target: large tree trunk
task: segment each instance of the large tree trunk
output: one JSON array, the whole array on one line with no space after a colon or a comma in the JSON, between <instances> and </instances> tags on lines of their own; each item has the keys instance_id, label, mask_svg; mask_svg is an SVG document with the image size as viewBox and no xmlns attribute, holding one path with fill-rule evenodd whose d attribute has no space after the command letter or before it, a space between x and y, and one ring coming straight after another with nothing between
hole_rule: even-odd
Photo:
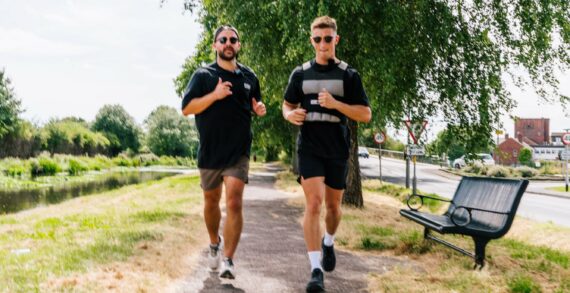
<instances>
[{"instance_id":1,"label":"large tree trunk","mask_svg":"<svg viewBox=\"0 0 570 293\"><path fill-rule=\"evenodd\" d=\"M363 207L363 201L361 179L359 162L358 157L358 143L357 136L358 124L354 121L348 118L348 126L350 130L350 137L351 145L349 151L349 153L347 183L346 189L345 189L342 202L343 204L361 208Z\"/></svg>"}]
</instances>

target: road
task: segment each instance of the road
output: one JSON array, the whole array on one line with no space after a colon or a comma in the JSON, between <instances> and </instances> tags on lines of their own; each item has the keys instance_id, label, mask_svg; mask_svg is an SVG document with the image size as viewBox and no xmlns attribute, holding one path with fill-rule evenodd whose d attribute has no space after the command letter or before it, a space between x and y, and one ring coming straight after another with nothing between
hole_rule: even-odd
<instances>
[{"instance_id":1,"label":"road","mask_svg":"<svg viewBox=\"0 0 570 293\"><path fill-rule=\"evenodd\" d=\"M562 198L553 196L541 195L546 187L565 185L563 182L531 182L523 197L516 215L543 222L552 222L559 225L570 227L570 198ZM452 198L461 177L441 171L438 166L417 163L416 167L417 183L417 189L425 193L434 193L447 198ZM384 181L405 186L405 162L401 160L386 158L382 158L382 176ZM369 178L379 178L379 162L378 157L371 157L367 159L360 158L361 169L364 177ZM410 173L414 172L410 163Z\"/></svg>"}]
</instances>

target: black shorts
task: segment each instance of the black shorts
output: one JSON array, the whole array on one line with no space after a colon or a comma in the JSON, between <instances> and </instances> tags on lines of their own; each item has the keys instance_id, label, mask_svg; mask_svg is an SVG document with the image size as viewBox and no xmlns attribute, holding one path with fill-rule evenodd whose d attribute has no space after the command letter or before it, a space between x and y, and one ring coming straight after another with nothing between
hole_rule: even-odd
<instances>
[{"instance_id":1,"label":"black shorts","mask_svg":"<svg viewBox=\"0 0 570 293\"><path fill-rule=\"evenodd\" d=\"M331 159L323 158L312 154L298 153L299 163L299 168L300 176L298 180L300 184L301 176L305 179L315 177L324 176L326 185L334 189L346 189L347 165L347 159Z\"/></svg>"}]
</instances>

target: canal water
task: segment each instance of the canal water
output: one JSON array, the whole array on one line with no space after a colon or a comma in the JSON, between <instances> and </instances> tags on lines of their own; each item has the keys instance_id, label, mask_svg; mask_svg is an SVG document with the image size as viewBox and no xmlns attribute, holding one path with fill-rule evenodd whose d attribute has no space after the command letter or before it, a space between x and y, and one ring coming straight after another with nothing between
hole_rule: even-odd
<instances>
[{"instance_id":1,"label":"canal water","mask_svg":"<svg viewBox=\"0 0 570 293\"><path fill-rule=\"evenodd\" d=\"M0 189L0 214L7 214L33 208L39 206L58 203L73 198L86 195L98 193L114 189L127 185L136 184L159 179L178 174L174 172L145 172L133 171L131 172L115 172L103 174L92 181L84 182L77 182L50 187L29 189L7 190Z\"/></svg>"}]
</instances>

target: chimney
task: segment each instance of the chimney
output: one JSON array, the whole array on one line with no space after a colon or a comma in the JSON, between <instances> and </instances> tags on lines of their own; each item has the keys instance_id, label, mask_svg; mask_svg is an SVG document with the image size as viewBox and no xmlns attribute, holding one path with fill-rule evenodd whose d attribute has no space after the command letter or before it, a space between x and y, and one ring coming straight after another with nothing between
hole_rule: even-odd
<instances>
[{"instance_id":1,"label":"chimney","mask_svg":"<svg viewBox=\"0 0 570 293\"><path fill-rule=\"evenodd\" d=\"M517 136L518 141L521 143L522 143L522 138L523 138L522 134L519 133Z\"/></svg>"},{"instance_id":2,"label":"chimney","mask_svg":"<svg viewBox=\"0 0 570 293\"><path fill-rule=\"evenodd\" d=\"M508 139L509 139L509 134L507 133L505 133L505 140Z\"/></svg>"}]
</instances>

